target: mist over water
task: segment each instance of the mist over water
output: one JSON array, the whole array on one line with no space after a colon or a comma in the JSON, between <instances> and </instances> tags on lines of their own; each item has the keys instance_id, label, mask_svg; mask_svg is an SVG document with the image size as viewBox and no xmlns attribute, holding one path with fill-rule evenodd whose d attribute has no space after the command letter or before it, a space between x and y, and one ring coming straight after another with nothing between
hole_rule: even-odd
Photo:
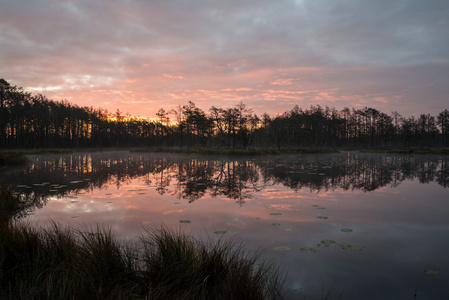
<instances>
[{"instance_id":1,"label":"mist over water","mask_svg":"<svg viewBox=\"0 0 449 300\"><path fill-rule=\"evenodd\" d=\"M266 249L265 258L272 259L287 273L286 283L287 297L293 299L307 295L306 299L320 299L330 291L332 300L342 295L343 299L412 299L416 289L417 299L441 299L448 296L449 270L448 212L449 158L445 156L366 154L355 152L321 155L288 155L239 158L140 153L132 153L123 151L30 156L32 162L26 169L1 171L0 178L11 186L20 196L24 208L14 218L48 227L50 220L82 229L93 223L111 227L116 236L131 242L136 241L145 226L163 224L204 238L217 239L236 235L245 242L248 250Z\"/></svg>"}]
</instances>

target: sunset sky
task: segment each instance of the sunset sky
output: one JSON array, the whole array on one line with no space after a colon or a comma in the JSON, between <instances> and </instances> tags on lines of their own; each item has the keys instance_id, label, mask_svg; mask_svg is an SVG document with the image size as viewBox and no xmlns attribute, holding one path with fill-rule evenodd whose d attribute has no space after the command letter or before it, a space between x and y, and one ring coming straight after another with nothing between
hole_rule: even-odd
<instances>
[{"instance_id":1,"label":"sunset sky","mask_svg":"<svg viewBox=\"0 0 449 300\"><path fill-rule=\"evenodd\" d=\"M388 114L395 110L405 116L427 113L435 115L449 107L449 0L243 0L109 0L0 0L0 77L34 94L41 93L54 100L65 99L80 106L100 107L114 113L117 109L135 116L154 117L159 108L170 110L191 101L206 111L213 105L217 107L232 107L241 101L259 115L281 113L297 105L305 109L313 105L330 106L338 109L372 107Z\"/></svg>"}]
</instances>

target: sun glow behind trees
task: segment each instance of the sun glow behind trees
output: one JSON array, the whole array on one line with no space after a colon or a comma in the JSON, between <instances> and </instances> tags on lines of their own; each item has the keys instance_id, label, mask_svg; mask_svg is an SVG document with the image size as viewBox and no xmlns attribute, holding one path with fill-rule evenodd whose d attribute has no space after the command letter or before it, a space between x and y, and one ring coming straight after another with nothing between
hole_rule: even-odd
<instances>
[{"instance_id":1,"label":"sun glow behind trees","mask_svg":"<svg viewBox=\"0 0 449 300\"><path fill-rule=\"evenodd\" d=\"M159 109L154 119L135 117L123 113L118 110L114 113L91 107L80 107L65 101L53 101L40 94L32 95L0 78L0 147L5 148L86 147L182 147L239 148L261 147L276 148L314 147L410 147L449 146L449 111L446 109L437 116L422 114L418 117L403 117L397 112L393 112L389 115L374 108L366 107L362 109L347 108L340 110L330 107L313 106L306 110L296 105L290 110L272 117L265 113L260 118L242 102L230 108L219 108L212 106L207 113L190 101L174 110L167 111L163 108Z\"/></svg>"}]
</instances>

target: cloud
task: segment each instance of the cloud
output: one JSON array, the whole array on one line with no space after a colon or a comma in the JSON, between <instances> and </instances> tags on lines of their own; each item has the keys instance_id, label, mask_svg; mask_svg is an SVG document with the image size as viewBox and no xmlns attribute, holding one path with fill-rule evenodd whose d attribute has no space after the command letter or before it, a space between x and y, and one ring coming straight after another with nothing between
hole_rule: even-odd
<instances>
[{"instance_id":1,"label":"cloud","mask_svg":"<svg viewBox=\"0 0 449 300\"><path fill-rule=\"evenodd\" d=\"M168 0L164 1L118 0L107 1L29 0L22 1L0 0L0 65L5 79L30 91L40 91L51 98L67 99L80 105L101 106L113 111L117 108L135 115L144 113L152 117L160 106L172 107L190 100L207 110L211 105L232 106L242 100L260 114L264 112L277 113L291 108L293 103L300 105L334 105L338 108L370 105L386 112L397 110L406 114L415 114L425 109L434 114L447 107L448 99L447 77L449 73L449 40L447 36L449 5L446 0L370 1L349 0L335 1L326 0L306 1L212 1L200 0L186 1ZM423 99L431 104L423 106Z\"/></svg>"}]
</instances>

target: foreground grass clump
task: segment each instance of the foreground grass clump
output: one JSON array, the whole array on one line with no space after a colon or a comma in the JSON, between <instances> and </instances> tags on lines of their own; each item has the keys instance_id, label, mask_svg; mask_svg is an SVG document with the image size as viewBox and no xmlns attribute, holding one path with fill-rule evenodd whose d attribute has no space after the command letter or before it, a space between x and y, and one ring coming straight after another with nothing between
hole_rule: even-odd
<instances>
[{"instance_id":1,"label":"foreground grass clump","mask_svg":"<svg viewBox=\"0 0 449 300\"><path fill-rule=\"evenodd\" d=\"M0 224L0 298L15 299L280 299L282 282L277 271L272 264L260 262L260 253L250 255L243 252L243 245L235 239L204 242L182 233L172 231L163 226L148 230L142 235L140 243L131 246L117 241L110 231L96 227L84 231L67 228L63 229L55 224L49 229L37 229L29 225L8 222Z\"/></svg>"}]
</instances>

